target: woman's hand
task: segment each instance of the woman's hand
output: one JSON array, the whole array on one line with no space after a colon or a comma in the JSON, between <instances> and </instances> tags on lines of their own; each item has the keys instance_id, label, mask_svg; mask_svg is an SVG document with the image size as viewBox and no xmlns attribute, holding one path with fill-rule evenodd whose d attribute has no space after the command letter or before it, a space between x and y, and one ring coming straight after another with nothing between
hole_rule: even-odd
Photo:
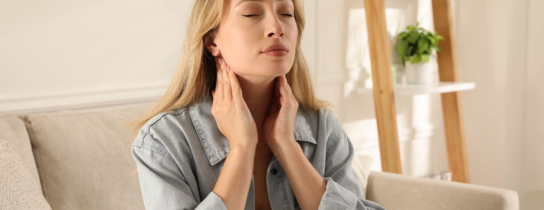
<instances>
[{"instance_id":1,"label":"woman's hand","mask_svg":"<svg viewBox=\"0 0 544 210\"><path fill-rule=\"evenodd\" d=\"M269 114L264 123L263 128L266 140L271 150L273 151L282 146L295 142L294 135L294 125L295 119L299 105L292 93L291 89L286 79L285 74L276 78L275 81L274 93L272 98L272 102Z\"/></svg>"},{"instance_id":2,"label":"woman's hand","mask_svg":"<svg viewBox=\"0 0 544 210\"><path fill-rule=\"evenodd\" d=\"M216 87L214 91L212 91L213 101L211 112L215 119L219 129L224 136L228 139L230 148L242 146L243 147L256 147L258 140L258 134L256 124L243 98L241 89L236 74L232 71L230 69L223 58L216 58L217 72Z\"/></svg>"}]
</instances>

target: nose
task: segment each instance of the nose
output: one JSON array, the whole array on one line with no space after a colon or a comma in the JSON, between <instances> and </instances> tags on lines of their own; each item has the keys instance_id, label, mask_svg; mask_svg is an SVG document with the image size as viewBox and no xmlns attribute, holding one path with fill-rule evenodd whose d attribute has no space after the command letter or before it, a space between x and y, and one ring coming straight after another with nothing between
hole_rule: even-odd
<instances>
[{"instance_id":1,"label":"nose","mask_svg":"<svg viewBox=\"0 0 544 210\"><path fill-rule=\"evenodd\" d=\"M272 17L270 21L272 22L269 25L270 29L267 32L267 37L277 38L285 36L284 35L284 28L277 14L269 16Z\"/></svg>"}]
</instances>

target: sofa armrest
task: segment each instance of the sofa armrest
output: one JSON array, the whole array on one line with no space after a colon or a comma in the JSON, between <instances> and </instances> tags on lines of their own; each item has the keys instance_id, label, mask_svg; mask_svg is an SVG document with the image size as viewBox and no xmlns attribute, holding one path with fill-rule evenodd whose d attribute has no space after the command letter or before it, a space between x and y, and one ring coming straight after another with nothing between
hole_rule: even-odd
<instances>
[{"instance_id":1,"label":"sofa armrest","mask_svg":"<svg viewBox=\"0 0 544 210\"><path fill-rule=\"evenodd\" d=\"M414 209L421 210L434 210L438 209L443 210L476 209L481 210L519 210L519 200L517 192L510 190L463 183L428 179L384 172L371 171L368 179L366 199L376 202L389 210L395 210L399 209L408 210Z\"/></svg>"}]
</instances>

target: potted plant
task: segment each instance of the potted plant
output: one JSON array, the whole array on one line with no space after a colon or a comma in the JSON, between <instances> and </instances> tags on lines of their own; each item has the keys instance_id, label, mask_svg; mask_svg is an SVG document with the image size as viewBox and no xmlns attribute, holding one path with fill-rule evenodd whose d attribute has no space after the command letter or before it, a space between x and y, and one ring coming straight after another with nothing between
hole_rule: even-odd
<instances>
[{"instance_id":1,"label":"potted plant","mask_svg":"<svg viewBox=\"0 0 544 210\"><path fill-rule=\"evenodd\" d=\"M430 62L430 57L434 55L433 49L437 52L439 52L438 42L444 39L442 36L428 31L423 28L419 27L419 21L415 26L411 25L407 26L407 30L398 34L398 46L397 50L402 61L402 65L406 68L407 82L411 84L427 84L432 82L432 67Z\"/></svg>"}]
</instances>

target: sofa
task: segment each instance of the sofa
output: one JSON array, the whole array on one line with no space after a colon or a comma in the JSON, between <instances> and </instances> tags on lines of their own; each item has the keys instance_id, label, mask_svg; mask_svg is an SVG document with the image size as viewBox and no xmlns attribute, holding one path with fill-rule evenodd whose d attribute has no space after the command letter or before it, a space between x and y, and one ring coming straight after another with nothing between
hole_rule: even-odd
<instances>
[{"instance_id":1,"label":"sofa","mask_svg":"<svg viewBox=\"0 0 544 210\"><path fill-rule=\"evenodd\" d=\"M111 210L126 209L136 210L144 208L138 175L134 172L136 165L130 151L132 141L130 129L126 122L135 119L146 111L152 104L144 103L105 108L62 110L51 112L19 114L0 113L0 209L53 209L58 210L91 209ZM377 202L389 210L438 210L470 209L487 210L519 210L518 195L515 191L469 184L428 179L370 170L371 157L363 154L357 154L353 162L353 167L361 182L366 199Z\"/></svg>"}]
</instances>

